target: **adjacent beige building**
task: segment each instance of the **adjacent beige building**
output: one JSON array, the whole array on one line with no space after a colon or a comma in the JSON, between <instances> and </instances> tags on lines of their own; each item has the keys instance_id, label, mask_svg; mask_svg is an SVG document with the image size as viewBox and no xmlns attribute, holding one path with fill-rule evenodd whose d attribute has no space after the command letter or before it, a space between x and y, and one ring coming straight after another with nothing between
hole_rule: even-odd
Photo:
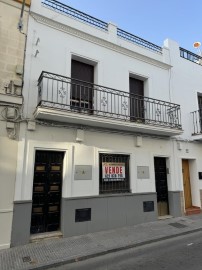
<instances>
[{"instance_id":1,"label":"adjacent beige building","mask_svg":"<svg viewBox=\"0 0 202 270\"><path fill-rule=\"evenodd\" d=\"M18 29L18 24L21 12L22 4L22 0L15 1L11 0L0 0L0 249L10 247L11 230L13 211L13 201L15 185L17 152L18 144L18 124L17 122L22 112L23 106L22 90L23 78L23 73L24 53L26 38L27 24L30 1L25 1L26 3L22 20L23 22L23 28L21 32Z\"/></svg>"}]
</instances>

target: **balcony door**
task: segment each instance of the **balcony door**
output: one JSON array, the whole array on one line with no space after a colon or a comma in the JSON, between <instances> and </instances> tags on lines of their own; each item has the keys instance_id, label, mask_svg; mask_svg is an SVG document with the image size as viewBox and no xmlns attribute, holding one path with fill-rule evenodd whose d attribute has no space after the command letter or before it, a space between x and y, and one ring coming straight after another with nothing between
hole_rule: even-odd
<instances>
[{"instance_id":1,"label":"balcony door","mask_svg":"<svg viewBox=\"0 0 202 270\"><path fill-rule=\"evenodd\" d=\"M142 122L144 121L144 82L138 79L130 77L129 79L130 95L130 117L131 121L135 121Z\"/></svg>"},{"instance_id":2,"label":"balcony door","mask_svg":"<svg viewBox=\"0 0 202 270\"><path fill-rule=\"evenodd\" d=\"M70 100L71 104L71 109L75 109L81 112L86 112L91 113L93 109L93 94L94 72L94 66L74 60L72 60L71 67L71 79L72 77L71 83L71 85L72 83Z\"/></svg>"},{"instance_id":3,"label":"balcony door","mask_svg":"<svg viewBox=\"0 0 202 270\"><path fill-rule=\"evenodd\" d=\"M202 132L202 96L200 95L198 95L198 100L199 114L199 118L200 132Z\"/></svg>"}]
</instances>

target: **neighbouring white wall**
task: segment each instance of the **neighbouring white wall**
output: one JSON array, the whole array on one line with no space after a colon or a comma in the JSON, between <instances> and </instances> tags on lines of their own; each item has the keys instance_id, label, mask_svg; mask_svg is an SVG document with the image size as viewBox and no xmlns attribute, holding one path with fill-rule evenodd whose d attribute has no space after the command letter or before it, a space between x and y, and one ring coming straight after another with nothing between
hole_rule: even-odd
<instances>
[{"instance_id":1,"label":"neighbouring white wall","mask_svg":"<svg viewBox=\"0 0 202 270\"><path fill-rule=\"evenodd\" d=\"M191 190L192 200L192 204L195 206L201 206L200 195L199 187L200 183L199 179L198 181L198 176L196 160L189 160L190 177Z\"/></svg>"},{"instance_id":2,"label":"neighbouring white wall","mask_svg":"<svg viewBox=\"0 0 202 270\"><path fill-rule=\"evenodd\" d=\"M182 142L181 140L181 150L178 150L177 142L175 140L174 143L174 154L173 159L174 165L174 169L176 172L176 184L178 185L177 189L179 190L183 190L183 185L182 164L182 159L186 159L189 161L190 177L192 200L193 205L197 206L201 206L200 198L200 194L199 192L202 188L202 183L201 179L200 181L197 173L202 171L202 158L201 154L202 150L202 146L200 142Z\"/></svg>"},{"instance_id":3,"label":"neighbouring white wall","mask_svg":"<svg viewBox=\"0 0 202 270\"><path fill-rule=\"evenodd\" d=\"M172 102L180 104L181 108L182 116L182 125L184 133L179 137L183 139L192 140L191 135L193 131L193 122L191 112L198 110L198 105L197 92L202 93L202 66L181 57L180 56L179 44L177 42L170 40L165 40L164 45L168 47L170 51L170 56L172 68L171 71L171 90Z\"/></svg>"},{"instance_id":4,"label":"neighbouring white wall","mask_svg":"<svg viewBox=\"0 0 202 270\"><path fill-rule=\"evenodd\" d=\"M13 213L13 201L14 197L15 179L16 173L17 151L17 147L18 143L14 140L10 140L7 136L6 127L6 122L0 121L0 249L4 248L8 248L10 245L11 229Z\"/></svg>"}]
</instances>

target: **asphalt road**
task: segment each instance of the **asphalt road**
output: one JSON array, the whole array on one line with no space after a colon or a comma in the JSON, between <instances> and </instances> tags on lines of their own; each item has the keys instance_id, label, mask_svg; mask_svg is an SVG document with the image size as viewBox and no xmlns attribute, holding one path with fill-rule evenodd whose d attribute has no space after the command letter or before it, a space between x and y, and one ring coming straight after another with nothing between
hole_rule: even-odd
<instances>
[{"instance_id":1,"label":"asphalt road","mask_svg":"<svg viewBox=\"0 0 202 270\"><path fill-rule=\"evenodd\" d=\"M202 270L202 231L197 233L191 234L184 236L173 238L175 239L165 240L160 242L126 250L90 259L83 261L77 262L54 268L50 268L50 270L128 270L132 269L137 270L176 270Z\"/></svg>"}]
</instances>

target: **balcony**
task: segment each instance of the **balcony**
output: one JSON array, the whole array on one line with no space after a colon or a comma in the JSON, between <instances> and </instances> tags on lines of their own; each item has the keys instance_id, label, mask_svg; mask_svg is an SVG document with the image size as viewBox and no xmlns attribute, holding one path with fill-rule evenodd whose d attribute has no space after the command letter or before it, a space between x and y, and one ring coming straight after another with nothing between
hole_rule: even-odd
<instances>
[{"instance_id":1,"label":"balcony","mask_svg":"<svg viewBox=\"0 0 202 270\"><path fill-rule=\"evenodd\" d=\"M193 112L191 112L193 124L193 130L192 135L195 137L192 137L196 140L202 140L202 110L197 110Z\"/></svg>"},{"instance_id":2,"label":"balcony","mask_svg":"<svg viewBox=\"0 0 202 270\"><path fill-rule=\"evenodd\" d=\"M180 47L180 55L181 57L194 63L200 65L202 65L202 57L199 55L193 53L187 50Z\"/></svg>"},{"instance_id":3,"label":"balcony","mask_svg":"<svg viewBox=\"0 0 202 270\"><path fill-rule=\"evenodd\" d=\"M102 128L121 130L133 132L171 136L177 135L182 133L180 113L180 106L176 104L143 96L132 95L126 92L86 82L43 71L38 80L38 105L35 111L34 115L36 119L40 119L57 122L77 124L77 125L90 126Z\"/></svg>"}]
</instances>

